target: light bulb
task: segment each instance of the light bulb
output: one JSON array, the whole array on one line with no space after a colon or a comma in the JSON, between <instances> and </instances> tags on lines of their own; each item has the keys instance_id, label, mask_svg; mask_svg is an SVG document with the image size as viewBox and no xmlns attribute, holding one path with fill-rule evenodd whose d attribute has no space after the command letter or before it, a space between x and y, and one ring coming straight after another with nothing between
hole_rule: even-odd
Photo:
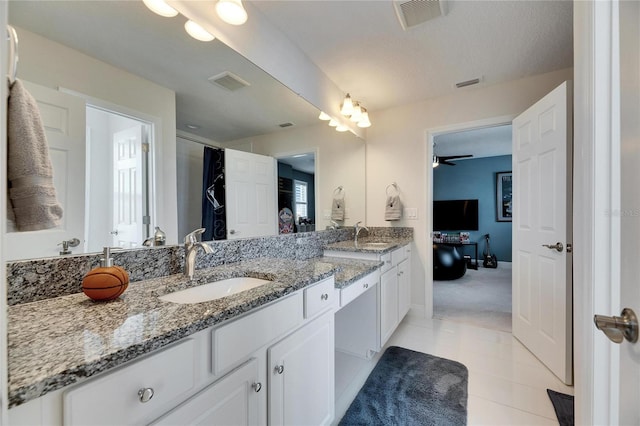
<instances>
[{"instance_id":1,"label":"light bulb","mask_svg":"<svg viewBox=\"0 0 640 426\"><path fill-rule=\"evenodd\" d=\"M435 155L433 155L432 164L432 168L435 168L439 166L439 162L437 156Z\"/></svg>"},{"instance_id":2,"label":"light bulb","mask_svg":"<svg viewBox=\"0 0 640 426\"><path fill-rule=\"evenodd\" d=\"M170 6L163 0L143 0L143 2L150 10L159 15L165 17L174 17L179 13L175 9Z\"/></svg>"},{"instance_id":3,"label":"light bulb","mask_svg":"<svg viewBox=\"0 0 640 426\"><path fill-rule=\"evenodd\" d=\"M347 94L343 102L343 104L341 110L341 114L342 114L346 116L350 116L353 112L353 103L349 94Z\"/></svg>"},{"instance_id":4,"label":"light bulb","mask_svg":"<svg viewBox=\"0 0 640 426\"><path fill-rule=\"evenodd\" d=\"M241 0L218 0L216 7L216 11L219 17L224 21L232 25L240 25L244 24L247 20L248 16L246 11L243 6Z\"/></svg>"},{"instance_id":5,"label":"light bulb","mask_svg":"<svg viewBox=\"0 0 640 426\"><path fill-rule=\"evenodd\" d=\"M331 120L331 117L327 114L325 112L321 111L319 117L317 117L321 120L326 121Z\"/></svg>"},{"instance_id":6,"label":"light bulb","mask_svg":"<svg viewBox=\"0 0 640 426\"><path fill-rule=\"evenodd\" d=\"M334 127L338 126L339 123L334 119L330 119L329 123L328 124L329 126Z\"/></svg>"},{"instance_id":7,"label":"light bulb","mask_svg":"<svg viewBox=\"0 0 640 426\"><path fill-rule=\"evenodd\" d=\"M353 122L359 122L362 118L362 110L361 106L357 103L356 103L353 109L353 113L351 115L350 120Z\"/></svg>"},{"instance_id":8,"label":"light bulb","mask_svg":"<svg viewBox=\"0 0 640 426\"><path fill-rule=\"evenodd\" d=\"M336 131L341 132L345 132L350 129L346 126L341 124L336 127Z\"/></svg>"},{"instance_id":9,"label":"light bulb","mask_svg":"<svg viewBox=\"0 0 640 426\"><path fill-rule=\"evenodd\" d=\"M369 119L368 113L367 111L363 109L361 119L357 124L358 127L363 128L367 128L371 126L371 123Z\"/></svg>"},{"instance_id":10,"label":"light bulb","mask_svg":"<svg viewBox=\"0 0 640 426\"><path fill-rule=\"evenodd\" d=\"M185 24L185 29L190 36L198 40L206 42L211 41L216 38L208 32L198 24L194 21L188 20Z\"/></svg>"}]
</instances>

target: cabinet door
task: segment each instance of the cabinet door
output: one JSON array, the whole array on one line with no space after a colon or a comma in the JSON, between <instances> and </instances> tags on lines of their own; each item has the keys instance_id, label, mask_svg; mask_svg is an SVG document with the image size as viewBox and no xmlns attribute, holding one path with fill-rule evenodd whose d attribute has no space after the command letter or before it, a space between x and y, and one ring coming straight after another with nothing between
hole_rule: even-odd
<instances>
[{"instance_id":1,"label":"cabinet door","mask_svg":"<svg viewBox=\"0 0 640 426\"><path fill-rule=\"evenodd\" d=\"M394 331L399 321L398 308L398 275L397 268L395 267L381 275L380 284L380 320L381 346L383 346Z\"/></svg>"},{"instance_id":2,"label":"cabinet door","mask_svg":"<svg viewBox=\"0 0 640 426\"><path fill-rule=\"evenodd\" d=\"M262 384L258 384L258 363L256 359L252 359L245 364L227 375L156 421L152 425L258 425L258 399L257 392L261 391Z\"/></svg>"},{"instance_id":3,"label":"cabinet door","mask_svg":"<svg viewBox=\"0 0 640 426\"><path fill-rule=\"evenodd\" d=\"M328 312L268 349L269 372L270 376L268 397L269 425L317 425L330 424L334 416L334 359L334 313Z\"/></svg>"},{"instance_id":4,"label":"cabinet door","mask_svg":"<svg viewBox=\"0 0 640 426\"><path fill-rule=\"evenodd\" d=\"M410 260L406 259L398 264L397 268L398 270L399 298L399 321L401 321L410 309L411 280L410 277Z\"/></svg>"}]
</instances>

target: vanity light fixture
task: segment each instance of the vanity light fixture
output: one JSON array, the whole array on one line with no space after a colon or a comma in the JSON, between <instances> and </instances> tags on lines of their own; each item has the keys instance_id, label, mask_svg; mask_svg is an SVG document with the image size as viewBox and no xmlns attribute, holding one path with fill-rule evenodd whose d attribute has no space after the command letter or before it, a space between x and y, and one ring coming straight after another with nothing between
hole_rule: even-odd
<instances>
[{"instance_id":1,"label":"vanity light fixture","mask_svg":"<svg viewBox=\"0 0 640 426\"><path fill-rule=\"evenodd\" d=\"M331 117L323 111L321 111L319 116L318 118L323 121L326 121L331 120Z\"/></svg>"},{"instance_id":2,"label":"vanity light fixture","mask_svg":"<svg viewBox=\"0 0 640 426\"><path fill-rule=\"evenodd\" d=\"M173 8L167 4L164 0L143 0L143 2L150 10L159 15L165 17L173 17L177 16L178 12Z\"/></svg>"},{"instance_id":3,"label":"vanity light fixture","mask_svg":"<svg viewBox=\"0 0 640 426\"><path fill-rule=\"evenodd\" d=\"M358 120L357 126L361 128L367 128L371 126L371 122L370 122L368 113L365 108L360 108L362 109L361 118L359 122Z\"/></svg>"},{"instance_id":4,"label":"vanity light fixture","mask_svg":"<svg viewBox=\"0 0 640 426\"><path fill-rule=\"evenodd\" d=\"M198 40L205 42L211 41L216 38L198 24L192 20L188 20L184 26L187 33L192 37Z\"/></svg>"},{"instance_id":5,"label":"vanity light fixture","mask_svg":"<svg viewBox=\"0 0 640 426\"><path fill-rule=\"evenodd\" d=\"M439 166L439 162L438 158L434 153L432 160L432 168L435 168Z\"/></svg>"},{"instance_id":6,"label":"vanity light fixture","mask_svg":"<svg viewBox=\"0 0 640 426\"><path fill-rule=\"evenodd\" d=\"M328 125L332 127L336 127L340 124L336 120L332 118L329 122Z\"/></svg>"},{"instance_id":7,"label":"vanity light fixture","mask_svg":"<svg viewBox=\"0 0 640 426\"><path fill-rule=\"evenodd\" d=\"M247 20L248 16L246 11L243 6L241 0L218 0L216 7L216 11L219 17L225 22L232 25L240 25L244 24Z\"/></svg>"},{"instance_id":8,"label":"vanity light fixture","mask_svg":"<svg viewBox=\"0 0 640 426\"><path fill-rule=\"evenodd\" d=\"M341 109L341 114L346 116L350 116L353 112L354 106L351 98L349 94L350 93L347 93L344 99Z\"/></svg>"},{"instance_id":9,"label":"vanity light fixture","mask_svg":"<svg viewBox=\"0 0 640 426\"><path fill-rule=\"evenodd\" d=\"M341 132L345 132L350 129L346 126L341 124L337 126L336 127L336 131Z\"/></svg>"}]
</instances>

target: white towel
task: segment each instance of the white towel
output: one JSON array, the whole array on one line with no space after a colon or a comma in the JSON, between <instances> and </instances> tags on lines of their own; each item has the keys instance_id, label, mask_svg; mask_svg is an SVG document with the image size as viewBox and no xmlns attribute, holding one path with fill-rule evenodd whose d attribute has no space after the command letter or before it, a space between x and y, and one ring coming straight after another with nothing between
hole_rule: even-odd
<instances>
[{"instance_id":1,"label":"white towel","mask_svg":"<svg viewBox=\"0 0 640 426\"><path fill-rule=\"evenodd\" d=\"M53 184L53 170L49 156L49 149L38 107L36 102L20 81L16 80L11 86L8 104L8 166L7 174L9 186L9 197L11 212L7 212L10 220L14 218L17 231L33 231L52 228L58 226L62 217L62 207L57 201L55 188Z\"/></svg>"},{"instance_id":2,"label":"white towel","mask_svg":"<svg viewBox=\"0 0 640 426\"><path fill-rule=\"evenodd\" d=\"M402 204L399 195L392 196L388 196L387 199L385 209L385 221L393 221L400 220L402 216Z\"/></svg>"},{"instance_id":3,"label":"white towel","mask_svg":"<svg viewBox=\"0 0 640 426\"><path fill-rule=\"evenodd\" d=\"M344 197L342 198L334 198L332 204L331 216L331 220L337 221L341 221L344 220L345 213L344 208Z\"/></svg>"}]
</instances>

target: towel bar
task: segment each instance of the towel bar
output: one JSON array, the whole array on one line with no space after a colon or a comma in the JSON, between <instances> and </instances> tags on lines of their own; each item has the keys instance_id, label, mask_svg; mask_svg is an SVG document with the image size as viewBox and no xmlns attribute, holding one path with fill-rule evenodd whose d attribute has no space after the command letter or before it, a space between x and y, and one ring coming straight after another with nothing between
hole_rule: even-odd
<instances>
[{"instance_id":1,"label":"towel bar","mask_svg":"<svg viewBox=\"0 0 640 426\"><path fill-rule=\"evenodd\" d=\"M7 39L10 43L9 44L9 52L8 71L7 75L11 84L15 81L17 76L18 56L18 37L15 28L8 24L7 29Z\"/></svg>"}]
</instances>

